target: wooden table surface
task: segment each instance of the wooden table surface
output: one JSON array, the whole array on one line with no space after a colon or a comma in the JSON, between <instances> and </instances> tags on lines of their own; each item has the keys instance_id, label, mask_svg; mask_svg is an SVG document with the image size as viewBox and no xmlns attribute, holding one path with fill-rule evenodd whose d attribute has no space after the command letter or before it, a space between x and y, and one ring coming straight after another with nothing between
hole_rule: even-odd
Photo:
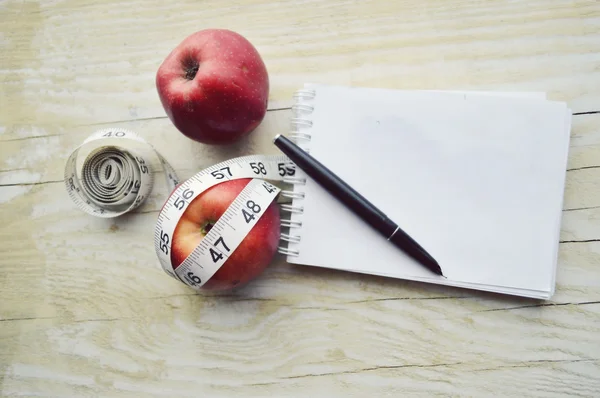
<instances>
[{"instance_id":1,"label":"wooden table surface","mask_svg":"<svg viewBox=\"0 0 600 398\"><path fill-rule=\"evenodd\" d=\"M600 396L600 2L592 0L535 0L321 1L212 0L202 1L20 1L0 1L0 389L2 396L87 397L145 397L468 396L547 397ZM240 155L278 153L270 143L274 134L289 131L291 95L305 82L411 89L448 89L546 91L550 99L566 101L575 113L566 184L556 294L547 302L286 264L280 254L261 277L245 288L226 295L198 294L159 271L152 238L158 210L167 196L165 184L158 184L147 202L133 213L108 221L84 214L68 199L62 179L66 158L88 135L101 128L116 126L134 130L162 152L183 179L216 162ZM243 34L259 49L271 76L270 109L263 123L247 140L217 149L190 141L175 130L159 102L154 83L155 72L167 53L190 33L209 27L227 28Z\"/></svg>"}]
</instances>

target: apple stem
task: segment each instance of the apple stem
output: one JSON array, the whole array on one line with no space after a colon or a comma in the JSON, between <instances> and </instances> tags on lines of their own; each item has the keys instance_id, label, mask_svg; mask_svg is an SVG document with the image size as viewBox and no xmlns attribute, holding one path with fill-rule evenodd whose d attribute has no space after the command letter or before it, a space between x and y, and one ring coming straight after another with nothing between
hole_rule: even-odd
<instances>
[{"instance_id":1,"label":"apple stem","mask_svg":"<svg viewBox=\"0 0 600 398\"><path fill-rule=\"evenodd\" d=\"M197 73L199 68L199 64L195 63L194 64L187 66L185 70L185 78L188 80L193 80Z\"/></svg>"},{"instance_id":2,"label":"apple stem","mask_svg":"<svg viewBox=\"0 0 600 398\"><path fill-rule=\"evenodd\" d=\"M215 223L214 221L207 221L206 223L202 225L201 230L202 234L205 235L211 230Z\"/></svg>"}]
</instances>

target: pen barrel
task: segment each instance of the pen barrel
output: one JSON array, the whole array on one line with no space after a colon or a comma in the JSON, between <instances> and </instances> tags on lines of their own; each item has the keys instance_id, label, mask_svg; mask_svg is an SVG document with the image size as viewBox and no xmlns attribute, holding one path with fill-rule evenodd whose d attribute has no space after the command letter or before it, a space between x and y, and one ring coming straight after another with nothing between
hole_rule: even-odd
<instances>
[{"instance_id":1,"label":"pen barrel","mask_svg":"<svg viewBox=\"0 0 600 398\"><path fill-rule=\"evenodd\" d=\"M275 145L285 154L302 170L335 198L342 203L350 210L388 239L393 244L437 274L442 275L441 269L438 263L415 241L402 230L391 220L358 192L322 164L286 138L280 135L274 141Z\"/></svg>"},{"instance_id":2,"label":"pen barrel","mask_svg":"<svg viewBox=\"0 0 600 398\"><path fill-rule=\"evenodd\" d=\"M283 136L278 136L275 140L276 146L285 154L302 170L335 198L343 203L354 213L377 230L387 238L391 236L396 229L397 225L393 222L381 211L357 191L317 160L309 156Z\"/></svg>"},{"instance_id":3,"label":"pen barrel","mask_svg":"<svg viewBox=\"0 0 600 398\"><path fill-rule=\"evenodd\" d=\"M391 220L381 211L354 189L342 181L336 181L332 182L325 178L324 188L333 194L338 200L342 202L358 216L364 221L381 233L384 237L388 238L396 231L397 225Z\"/></svg>"}]
</instances>

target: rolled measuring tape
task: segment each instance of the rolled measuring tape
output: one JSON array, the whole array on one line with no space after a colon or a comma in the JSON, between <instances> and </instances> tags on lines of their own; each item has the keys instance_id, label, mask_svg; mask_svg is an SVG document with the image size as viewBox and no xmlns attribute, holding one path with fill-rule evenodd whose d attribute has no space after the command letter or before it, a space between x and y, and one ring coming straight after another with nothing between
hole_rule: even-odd
<instances>
[{"instance_id":1,"label":"rolled measuring tape","mask_svg":"<svg viewBox=\"0 0 600 398\"><path fill-rule=\"evenodd\" d=\"M65 165L64 178L67 192L72 200L82 211L95 216L105 218L117 217L133 210L143 203L149 196L154 184L154 165L161 164L165 172L168 189L172 191L179 182L175 171L154 148L133 131L120 128L108 128L99 130L91 135L71 153Z\"/></svg>"},{"instance_id":2,"label":"rolled measuring tape","mask_svg":"<svg viewBox=\"0 0 600 398\"><path fill-rule=\"evenodd\" d=\"M164 169L170 194L159 213L155 229L155 250L162 268L167 274L194 289L200 290L227 260L262 216L272 202L280 195L290 198L298 198L300 193L288 190L283 190L268 181L296 184L303 182L295 177L295 165L284 155L253 155L234 158L214 165L199 172L180 184L173 168L155 149L133 131L119 128L108 128L96 132L86 139L69 157L65 169L65 181L67 192L76 205L86 213L103 218L116 217L133 210L146 200L153 188L154 176L153 164L160 163ZM179 221L190 203L208 189L222 182L244 178L251 179L193 251L179 266L173 267L171 256L172 237ZM285 233L280 233L281 240L294 241L295 237ZM281 227L293 227L289 220L281 219ZM281 203L282 210L293 211L293 206ZM82 156L78 152L89 145L93 147ZM278 246L278 252L287 254L285 246ZM78 167L78 157L83 157L82 166Z\"/></svg>"}]
</instances>

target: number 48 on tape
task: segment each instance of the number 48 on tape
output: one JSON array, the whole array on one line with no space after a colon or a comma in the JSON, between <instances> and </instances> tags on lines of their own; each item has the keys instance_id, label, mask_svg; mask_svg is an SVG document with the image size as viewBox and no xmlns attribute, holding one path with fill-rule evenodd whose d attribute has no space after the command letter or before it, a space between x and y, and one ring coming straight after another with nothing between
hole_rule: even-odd
<instances>
[{"instance_id":1,"label":"number 48 on tape","mask_svg":"<svg viewBox=\"0 0 600 398\"><path fill-rule=\"evenodd\" d=\"M231 159L203 170L181 184L171 195L163 207L158 217L155 233L157 255L164 270L173 277L194 288L199 289L217 272L241 243L282 190L266 180L285 181L296 172L286 156L268 156L256 155ZM171 254L173 241L172 237L182 215L193 200L206 190L224 181L251 177L249 182L212 227L188 257L174 269Z\"/></svg>"}]
</instances>

